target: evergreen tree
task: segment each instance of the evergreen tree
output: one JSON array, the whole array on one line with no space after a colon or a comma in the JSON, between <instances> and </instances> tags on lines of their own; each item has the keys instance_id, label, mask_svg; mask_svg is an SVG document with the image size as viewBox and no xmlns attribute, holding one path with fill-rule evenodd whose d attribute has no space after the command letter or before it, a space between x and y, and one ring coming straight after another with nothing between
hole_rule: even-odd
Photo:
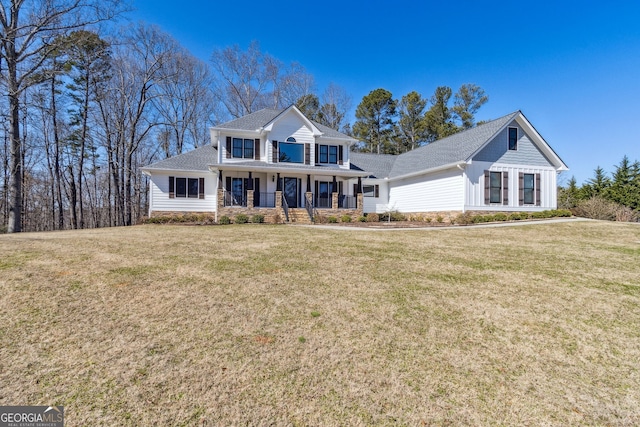
<instances>
[{"instance_id":1,"label":"evergreen tree","mask_svg":"<svg viewBox=\"0 0 640 427\"><path fill-rule=\"evenodd\" d=\"M372 91L362 99L362 101L357 107L355 115L357 119L353 127L354 136L362 141L366 144L365 151L374 152L378 154L387 153L392 153L395 151L392 141L395 125L394 119L396 115L396 102L389 91L381 88Z\"/></svg>"},{"instance_id":2,"label":"evergreen tree","mask_svg":"<svg viewBox=\"0 0 640 427\"><path fill-rule=\"evenodd\" d=\"M430 100L431 106L427 112L425 117L428 136L428 143L454 134L459 131L453 120L453 114L448 105L452 94L451 88L446 86L440 86L435 91Z\"/></svg>"},{"instance_id":3,"label":"evergreen tree","mask_svg":"<svg viewBox=\"0 0 640 427\"><path fill-rule=\"evenodd\" d=\"M605 196L605 192L609 187L611 185L611 181L604 170L599 165L594 171L594 178L589 179L581 188L582 198L587 199L597 196Z\"/></svg>"},{"instance_id":4,"label":"evergreen tree","mask_svg":"<svg viewBox=\"0 0 640 427\"><path fill-rule=\"evenodd\" d=\"M405 152L416 148L428 140L427 122L425 116L425 109L427 104L427 100L422 98L419 93L413 91L402 97L399 106L399 112L400 118L398 122L398 137L401 147L401 151Z\"/></svg>"},{"instance_id":5,"label":"evergreen tree","mask_svg":"<svg viewBox=\"0 0 640 427\"><path fill-rule=\"evenodd\" d=\"M463 84L455 95L453 111L455 116L460 120L462 129L468 129L474 126L475 117L475 113L488 101L488 97L482 88L474 84Z\"/></svg>"},{"instance_id":6,"label":"evergreen tree","mask_svg":"<svg viewBox=\"0 0 640 427\"><path fill-rule=\"evenodd\" d=\"M625 155L613 174L613 179L606 193L608 199L628 207L634 210L640 208L640 186L638 186L640 172L639 171L640 167L637 161L632 164L627 156Z\"/></svg>"}]
</instances>

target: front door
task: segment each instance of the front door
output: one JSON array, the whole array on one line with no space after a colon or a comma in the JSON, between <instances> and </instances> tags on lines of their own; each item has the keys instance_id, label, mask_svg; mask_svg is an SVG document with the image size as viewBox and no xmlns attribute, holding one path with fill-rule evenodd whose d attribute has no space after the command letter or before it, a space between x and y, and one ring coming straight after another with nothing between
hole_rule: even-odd
<instances>
[{"instance_id":1,"label":"front door","mask_svg":"<svg viewBox=\"0 0 640 427\"><path fill-rule=\"evenodd\" d=\"M297 208L298 206L297 200L298 200L298 178L292 178L284 177L284 195L288 205L291 208Z\"/></svg>"}]
</instances>

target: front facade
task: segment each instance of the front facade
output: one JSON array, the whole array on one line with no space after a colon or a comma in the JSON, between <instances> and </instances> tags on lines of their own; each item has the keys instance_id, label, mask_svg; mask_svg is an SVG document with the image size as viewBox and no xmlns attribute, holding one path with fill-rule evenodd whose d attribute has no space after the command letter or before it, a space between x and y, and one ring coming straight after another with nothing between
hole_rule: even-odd
<instances>
[{"instance_id":1,"label":"front facade","mask_svg":"<svg viewBox=\"0 0 640 427\"><path fill-rule=\"evenodd\" d=\"M532 211L556 208L557 173L568 168L519 111L398 156L357 153L350 151L357 140L307 119L294 105L284 110L265 109L210 129L212 144L143 168L143 172L150 176L150 216L179 212L200 212L229 216L262 213L268 220L310 222L317 216L358 216L364 213L396 211L406 213L489 211Z\"/></svg>"}]
</instances>

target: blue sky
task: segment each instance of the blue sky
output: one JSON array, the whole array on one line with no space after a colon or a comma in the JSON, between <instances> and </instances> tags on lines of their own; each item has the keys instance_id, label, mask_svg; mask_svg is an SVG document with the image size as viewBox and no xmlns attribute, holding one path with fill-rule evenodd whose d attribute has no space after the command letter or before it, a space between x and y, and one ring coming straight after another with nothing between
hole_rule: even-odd
<instances>
[{"instance_id":1,"label":"blue sky","mask_svg":"<svg viewBox=\"0 0 640 427\"><path fill-rule=\"evenodd\" d=\"M386 88L398 99L413 89L429 98L437 86L446 85L455 91L462 83L476 83L485 90L491 100L477 113L478 121L496 118L520 109L571 169L560 181L567 181L573 174L580 183L593 176L593 170L599 165L610 173L626 153L633 160L640 160L640 137L638 132L640 92L640 1L541 0L536 2L490 1L410 1L406 0L357 2L328 0L323 2L287 1L202 1L132 0L135 10L128 18L157 24L197 56L207 62L214 48L237 44L245 49L252 40L260 41L261 49L284 62L298 61L315 77L318 94L331 82L344 87L353 98L353 111L364 95L377 88Z\"/></svg>"}]
</instances>

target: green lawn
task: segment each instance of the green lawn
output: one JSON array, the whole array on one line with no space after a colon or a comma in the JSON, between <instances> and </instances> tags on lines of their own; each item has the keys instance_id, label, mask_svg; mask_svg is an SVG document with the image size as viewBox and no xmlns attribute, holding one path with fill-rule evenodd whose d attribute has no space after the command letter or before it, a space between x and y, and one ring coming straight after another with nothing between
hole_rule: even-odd
<instances>
[{"instance_id":1,"label":"green lawn","mask_svg":"<svg viewBox=\"0 0 640 427\"><path fill-rule=\"evenodd\" d=\"M153 226L0 236L0 405L65 405L66 426L229 425L640 425L640 225L597 222L576 222L497 228L457 228L438 230L363 231L260 225L210 226Z\"/></svg>"}]
</instances>

